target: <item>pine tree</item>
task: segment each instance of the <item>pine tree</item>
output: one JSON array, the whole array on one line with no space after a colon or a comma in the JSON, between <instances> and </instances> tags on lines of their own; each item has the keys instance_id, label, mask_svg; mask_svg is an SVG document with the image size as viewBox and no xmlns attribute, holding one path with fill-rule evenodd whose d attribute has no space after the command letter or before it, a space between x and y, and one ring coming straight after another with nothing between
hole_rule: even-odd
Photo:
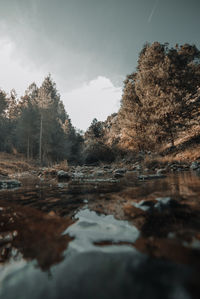
<instances>
[{"instance_id":1,"label":"pine tree","mask_svg":"<svg viewBox=\"0 0 200 299\"><path fill-rule=\"evenodd\" d=\"M62 101L60 100L60 96L56 88L56 84L52 80L50 75L48 75L43 82L41 87L39 89L38 93L37 104L39 108L40 114L40 123L39 146L39 159L40 165L43 160L54 159L58 160L64 157L63 150L65 146L64 141L65 143L65 138L64 125L68 118L63 105Z\"/></svg>"},{"instance_id":2,"label":"pine tree","mask_svg":"<svg viewBox=\"0 0 200 299\"><path fill-rule=\"evenodd\" d=\"M39 111L38 109L36 100L38 96L38 89L35 83L32 83L25 92L25 94L20 100L18 104L19 108L20 114L17 120L16 128L17 144L20 151L25 153L26 152L27 159L33 158L35 156L36 152L36 148L38 136L39 126Z\"/></svg>"},{"instance_id":3,"label":"pine tree","mask_svg":"<svg viewBox=\"0 0 200 299\"><path fill-rule=\"evenodd\" d=\"M137 72L127 76L125 84L120 112L121 116L120 118L125 129L127 135L138 144L138 147L149 148L169 139L173 147L175 137L180 129L191 116L187 103L187 95L195 92L200 82L200 52L195 46L187 44L179 47L178 45L174 48L169 48L167 44L161 44L156 42L151 45L146 44L143 48L139 56Z\"/></svg>"}]
</instances>

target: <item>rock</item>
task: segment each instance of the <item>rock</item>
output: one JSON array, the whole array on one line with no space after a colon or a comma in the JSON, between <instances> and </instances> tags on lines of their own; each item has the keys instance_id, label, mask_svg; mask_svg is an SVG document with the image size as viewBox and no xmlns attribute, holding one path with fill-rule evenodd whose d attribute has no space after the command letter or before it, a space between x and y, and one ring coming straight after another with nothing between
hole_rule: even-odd
<instances>
[{"instance_id":1,"label":"rock","mask_svg":"<svg viewBox=\"0 0 200 299\"><path fill-rule=\"evenodd\" d=\"M8 177L8 173L3 170L1 170L0 173L0 177L5 178L3 177Z\"/></svg>"},{"instance_id":2,"label":"rock","mask_svg":"<svg viewBox=\"0 0 200 299\"><path fill-rule=\"evenodd\" d=\"M195 161L191 163L190 169L193 170L198 170L196 169L200 168L200 162L196 161Z\"/></svg>"},{"instance_id":3,"label":"rock","mask_svg":"<svg viewBox=\"0 0 200 299\"><path fill-rule=\"evenodd\" d=\"M114 172L114 177L117 178L122 178L125 174L127 170L125 168L122 168L114 170L114 171L113 174Z\"/></svg>"},{"instance_id":4,"label":"rock","mask_svg":"<svg viewBox=\"0 0 200 299\"><path fill-rule=\"evenodd\" d=\"M144 211L148 211L148 210L153 208L154 206L154 202L149 200L145 201L146 200L143 200L138 203L132 203L133 206Z\"/></svg>"},{"instance_id":5,"label":"rock","mask_svg":"<svg viewBox=\"0 0 200 299\"><path fill-rule=\"evenodd\" d=\"M21 182L20 182L16 180L1 180L0 183L0 189L12 189L17 188L21 186Z\"/></svg>"},{"instance_id":6,"label":"rock","mask_svg":"<svg viewBox=\"0 0 200 299\"><path fill-rule=\"evenodd\" d=\"M153 174L151 175L141 175L137 177L138 179L142 181L147 180L156 179L165 178L166 176L167 175L157 174Z\"/></svg>"},{"instance_id":7,"label":"rock","mask_svg":"<svg viewBox=\"0 0 200 299\"><path fill-rule=\"evenodd\" d=\"M176 171L178 167L176 164L171 164L170 167L171 171Z\"/></svg>"},{"instance_id":8,"label":"rock","mask_svg":"<svg viewBox=\"0 0 200 299\"><path fill-rule=\"evenodd\" d=\"M58 187L60 188L64 188L68 187L68 183L58 183Z\"/></svg>"},{"instance_id":9,"label":"rock","mask_svg":"<svg viewBox=\"0 0 200 299\"><path fill-rule=\"evenodd\" d=\"M107 178L99 179L101 178L97 179L98 178L94 179L86 179L86 178L81 182L86 183L94 183L92 184L101 183L117 183L120 181L112 178Z\"/></svg>"},{"instance_id":10,"label":"rock","mask_svg":"<svg viewBox=\"0 0 200 299\"><path fill-rule=\"evenodd\" d=\"M122 168L114 170L114 174L115 173L125 174L127 170L125 168Z\"/></svg>"},{"instance_id":11,"label":"rock","mask_svg":"<svg viewBox=\"0 0 200 299\"><path fill-rule=\"evenodd\" d=\"M142 168L140 164L136 163L132 166L131 170L134 171L140 171Z\"/></svg>"},{"instance_id":12,"label":"rock","mask_svg":"<svg viewBox=\"0 0 200 299\"><path fill-rule=\"evenodd\" d=\"M150 212L150 213L156 210L159 212L162 212L167 209L176 207L180 204L175 200L174 200L170 197L164 197L160 198L157 198L155 199L157 202L150 200L146 200L148 201L143 200L138 203L132 203L132 205L136 208L141 210Z\"/></svg>"},{"instance_id":13,"label":"rock","mask_svg":"<svg viewBox=\"0 0 200 299\"><path fill-rule=\"evenodd\" d=\"M47 214L51 217L55 217L56 215L56 214L53 210L51 211Z\"/></svg>"},{"instance_id":14,"label":"rock","mask_svg":"<svg viewBox=\"0 0 200 299\"><path fill-rule=\"evenodd\" d=\"M6 233L1 233L0 236L0 244L6 243L12 241L13 241L13 236L12 232L4 232Z\"/></svg>"},{"instance_id":15,"label":"rock","mask_svg":"<svg viewBox=\"0 0 200 299\"><path fill-rule=\"evenodd\" d=\"M105 175L105 172L103 170L99 170L95 172L94 171L94 176L96 176L100 177Z\"/></svg>"},{"instance_id":16,"label":"rock","mask_svg":"<svg viewBox=\"0 0 200 299\"><path fill-rule=\"evenodd\" d=\"M163 210L171 208L176 207L179 205L177 201L172 199L171 197L164 197L160 198L156 198L156 199L158 202L154 205L154 209L156 209L160 212L164 211Z\"/></svg>"},{"instance_id":17,"label":"rock","mask_svg":"<svg viewBox=\"0 0 200 299\"><path fill-rule=\"evenodd\" d=\"M124 173L120 173L116 172L115 174L114 172L114 178L116 178L116 179L124 177Z\"/></svg>"},{"instance_id":18,"label":"rock","mask_svg":"<svg viewBox=\"0 0 200 299\"><path fill-rule=\"evenodd\" d=\"M77 179L78 180L79 179L83 179L85 177L84 173L80 172L75 172L73 175L73 179Z\"/></svg>"},{"instance_id":19,"label":"rock","mask_svg":"<svg viewBox=\"0 0 200 299\"><path fill-rule=\"evenodd\" d=\"M158 169L156 173L157 175L161 175L166 174L166 169Z\"/></svg>"},{"instance_id":20,"label":"rock","mask_svg":"<svg viewBox=\"0 0 200 299\"><path fill-rule=\"evenodd\" d=\"M61 179L70 180L71 179L71 175L69 173L62 170L61 170L57 172L57 177L60 181Z\"/></svg>"},{"instance_id":21,"label":"rock","mask_svg":"<svg viewBox=\"0 0 200 299\"><path fill-rule=\"evenodd\" d=\"M106 165L102 168L107 169L111 169L111 165Z\"/></svg>"}]
</instances>

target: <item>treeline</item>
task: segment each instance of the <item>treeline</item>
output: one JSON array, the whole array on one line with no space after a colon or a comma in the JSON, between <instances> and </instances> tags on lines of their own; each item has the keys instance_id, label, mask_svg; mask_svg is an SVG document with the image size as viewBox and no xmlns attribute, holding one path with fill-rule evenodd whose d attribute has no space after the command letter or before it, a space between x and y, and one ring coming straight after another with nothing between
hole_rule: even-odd
<instances>
[{"instance_id":1,"label":"treeline","mask_svg":"<svg viewBox=\"0 0 200 299\"><path fill-rule=\"evenodd\" d=\"M105 122L100 122L94 119L84 137L74 129L66 112L55 84L52 80L50 75L46 77L41 86L37 87L35 83L31 84L22 97L18 99L14 90L8 95L0 89L0 151L11 152L16 151L23 154L29 159L37 159L42 165L67 159L71 163L81 163L112 162L117 158L121 158L128 153L147 150L153 151L160 148L164 144L169 144L173 147L178 136L189 128L195 125L196 132L200 135L200 98L197 91L200 86L200 52L195 45L184 44L180 46L170 47L167 43L163 44L156 42L152 44L145 44L139 55L137 70L125 78L121 106L118 112L109 116Z\"/></svg>"},{"instance_id":2,"label":"treeline","mask_svg":"<svg viewBox=\"0 0 200 299\"><path fill-rule=\"evenodd\" d=\"M155 42L152 44L145 44L139 55L138 64L136 71L127 76L124 82L123 93L119 112L108 117L105 122L94 121L86 134L87 138L91 138L100 144L102 143L109 146L116 152L116 150L132 151L136 152L146 150L154 150L159 149L162 144L169 144L173 147L177 137L195 123L199 126L199 137L200 135L200 100L198 96L194 102L195 94L200 86L200 52L195 45L184 44L180 46L170 47L167 43L163 44Z\"/></svg>"},{"instance_id":3,"label":"treeline","mask_svg":"<svg viewBox=\"0 0 200 299\"><path fill-rule=\"evenodd\" d=\"M15 91L13 89L9 96L2 90L0 90L0 151L8 152L11 153L16 152L24 154L29 159L36 159L41 164L47 164L53 162L57 162L66 159L70 162L78 162L82 158L80 154L83 142L83 137L75 129L72 125L69 117L66 112L54 82L49 74L44 80L40 88L35 83L31 84L25 92L24 96L18 99Z\"/></svg>"}]
</instances>

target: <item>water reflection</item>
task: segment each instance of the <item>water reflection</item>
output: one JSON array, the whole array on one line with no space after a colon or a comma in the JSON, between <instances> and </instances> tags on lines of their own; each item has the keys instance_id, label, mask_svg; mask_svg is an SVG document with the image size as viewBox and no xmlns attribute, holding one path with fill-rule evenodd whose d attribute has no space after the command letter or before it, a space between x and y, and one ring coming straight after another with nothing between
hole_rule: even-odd
<instances>
[{"instance_id":1,"label":"water reflection","mask_svg":"<svg viewBox=\"0 0 200 299\"><path fill-rule=\"evenodd\" d=\"M111 215L98 215L94 212L87 209L83 209L77 213L75 217L78 221L66 229L64 234L68 234L75 239L70 243L70 248L74 249L78 252L98 251L111 252L126 251L133 250L133 247L125 246L108 246L99 248L94 244L103 241L109 241L115 244L123 242L126 243L132 243L136 241L139 236L139 232L137 228L132 225L130 225L127 221L117 220Z\"/></svg>"},{"instance_id":2,"label":"water reflection","mask_svg":"<svg viewBox=\"0 0 200 299\"><path fill-rule=\"evenodd\" d=\"M142 182L137 181L136 176L130 173L115 187L114 182L110 190L110 183L102 182L103 186L88 183L60 186L34 183L28 181L19 191L0 192L0 298L6 299L23 298L37 299L48 298L90 298L105 299L109 298L176 299L199 298L199 280L197 274L200 268L199 240L200 222L200 178L193 173L187 173L173 174L164 179ZM133 202L137 203L142 200L154 201L164 197L172 198L179 203L175 208L152 212L142 211L137 215ZM87 202L87 208L84 207Z\"/></svg>"},{"instance_id":3,"label":"water reflection","mask_svg":"<svg viewBox=\"0 0 200 299\"><path fill-rule=\"evenodd\" d=\"M63 258L63 252L67 247L68 243L73 239L67 235L63 236L62 233L66 228L68 226L74 222L70 219L64 219L51 214L45 214L39 211L29 207L24 207L17 205L6 206L5 202L1 202L1 206L0 217L1 221L0 223L1 227L0 238L0 262L3 263L13 260L18 260L22 255L24 259L28 260L37 259L37 265L43 270L47 270L54 264L61 262Z\"/></svg>"},{"instance_id":4,"label":"water reflection","mask_svg":"<svg viewBox=\"0 0 200 299\"><path fill-rule=\"evenodd\" d=\"M191 298L188 293L185 282L191 274L190 270L183 266L174 265L168 262L151 260L141 254L128 252L124 253L106 253L93 251L85 253L74 254L73 252L69 253L61 264L51 268L52 277L49 277L34 267L33 263L26 264L23 262L13 264L4 275L4 279L0 291L1 298L12 299L18 298L22 299L29 298L33 299L52 298L65 299L63 298L81 299L91 299L95 298L100 299L120 298L149 299L174 299L178 298L185 299Z\"/></svg>"}]
</instances>

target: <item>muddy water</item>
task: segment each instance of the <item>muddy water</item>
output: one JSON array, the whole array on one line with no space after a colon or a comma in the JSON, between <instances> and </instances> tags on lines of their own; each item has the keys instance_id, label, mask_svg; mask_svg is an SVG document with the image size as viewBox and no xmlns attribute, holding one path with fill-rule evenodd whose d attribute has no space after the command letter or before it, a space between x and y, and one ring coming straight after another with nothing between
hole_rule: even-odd
<instances>
[{"instance_id":1,"label":"muddy water","mask_svg":"<svg viewBox=\"0 0 200 299\"><path fill-rule=\"evenodd\" d=\"M145 181L138 181L135 173L128 172L122 180L82 180L59 184L55 181L42 181L37 178L22 178L22 187L14 191L0 191L0 299L22 298L92 298L106 299L115 298L137 298L168 299L200 298L199 279L200 261L200 178L197 173L188 172L168 175L161 179Z\"/></svg>"}]
</instances>

